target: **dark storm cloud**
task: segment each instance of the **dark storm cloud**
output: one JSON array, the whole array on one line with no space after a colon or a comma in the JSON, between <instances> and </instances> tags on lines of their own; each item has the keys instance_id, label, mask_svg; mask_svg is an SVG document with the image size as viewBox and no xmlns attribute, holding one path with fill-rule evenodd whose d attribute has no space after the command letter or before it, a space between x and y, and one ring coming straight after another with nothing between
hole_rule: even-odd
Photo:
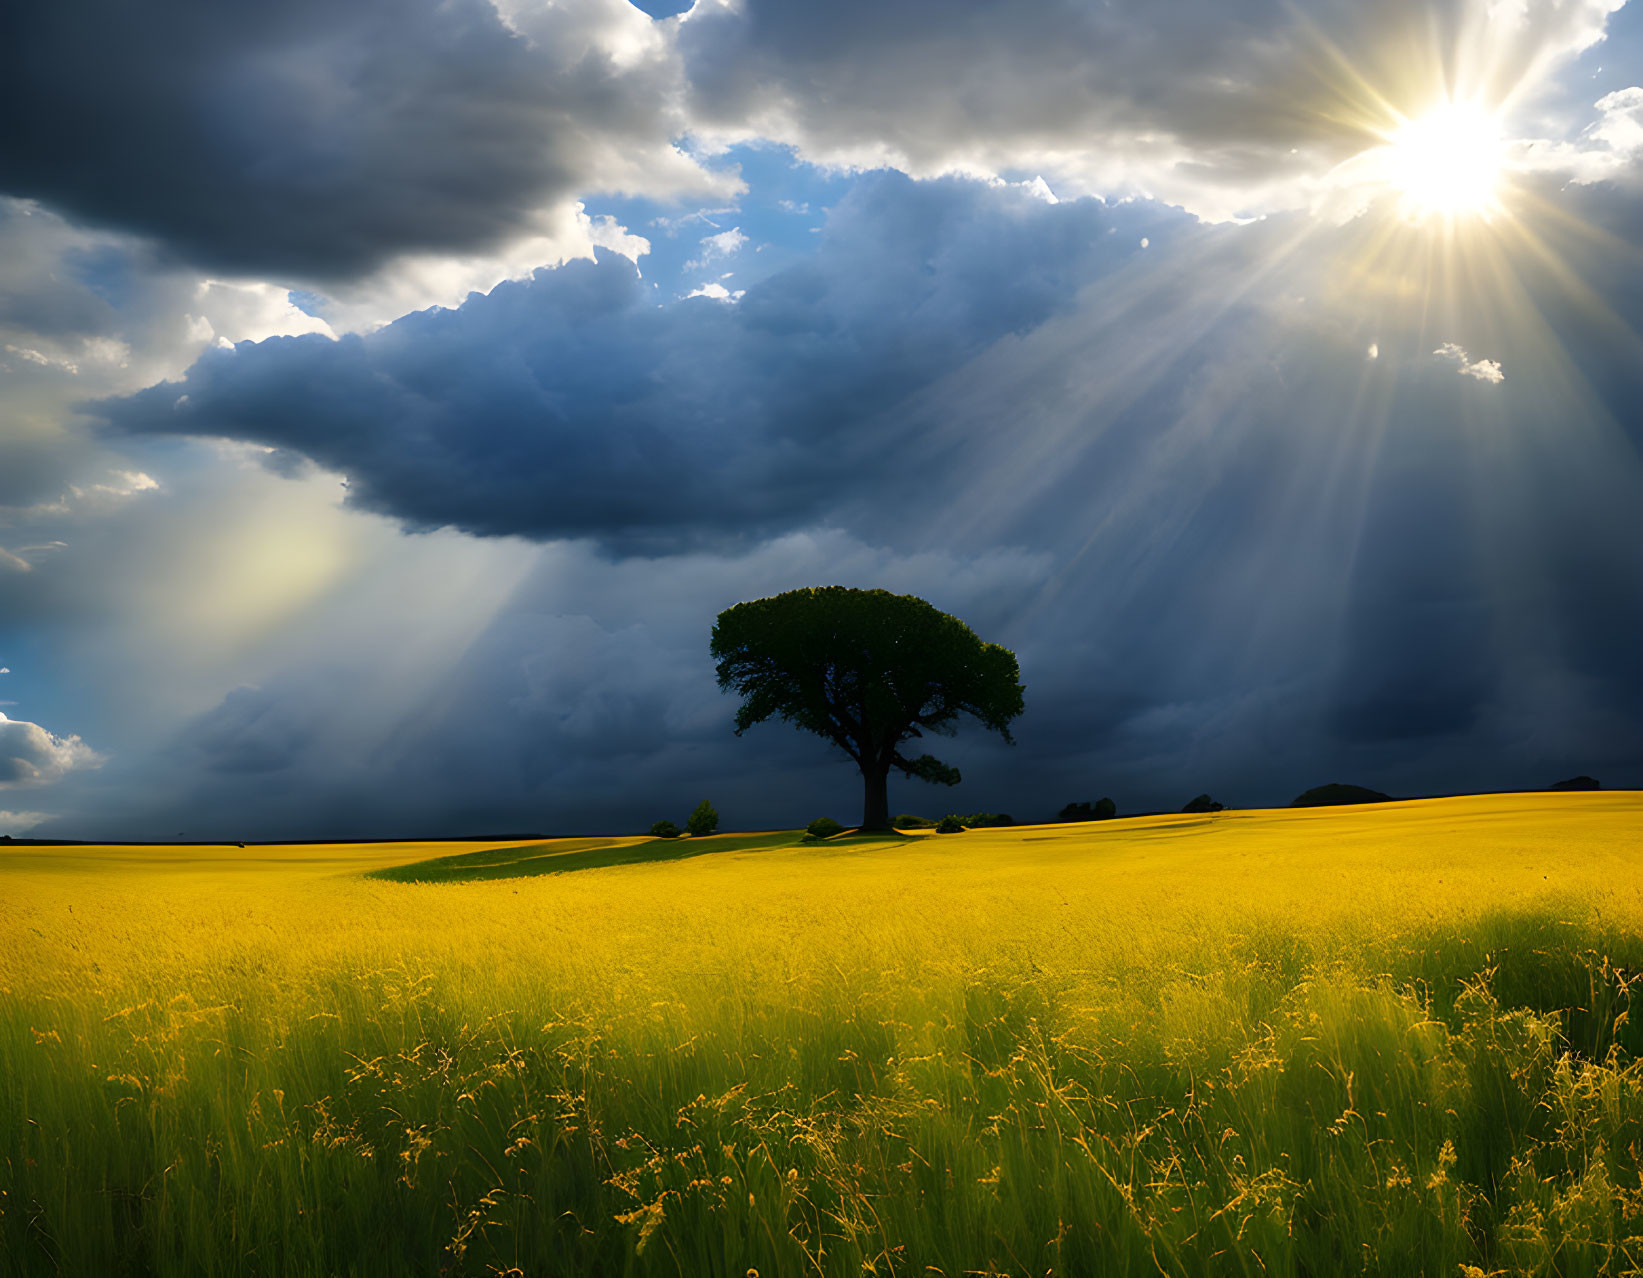
<instances>
[{"instance_id":1,"label":"dark storm cloud","mask_svg":"<svg viewBox=\"0 0 1643 1278\"><path fill-rule=\"evenodd\" d=\"M952 794L909 787L897 804L1038 813L1110 792L1127 808L1176 806L1206 788L1230 804L1281 803L1311 785L1338 778L1398 793L1540 784L1575 771L1638 780L1643 679L1623 637L1637 633L1643 563L1636 382L1622 329L1595 342L1588 295L1570 295L1553 269L1518 274L1544 324L1498 324L1495 295L1480 292L1440 319L1325 287L1373 227L1314 228L1298 241L1299 219L1204 230L1145 206L1045 205L1007 188L875 176L837 209L814 259L750 288L740 303L657 303L625 262L579 263L345 343L287 339L209 356L188 378L104 408L127 431L220 433L302 451L349 475L353 500L406 521L549 538L580 535L627 553L607 585L591 568L507 609L446 692L367 750L336 748L334 685L298 670L262 692L237 695L194 729L186 757L228 762L186 800L200 810L253 811L256 768L276 768L304 793L331 794L330 819L380 823L407 794L447 830L495 813L511 827L619 828L632 793L693 802L706 781L750 823L808 819L817 793L849 816L850 776L801 739L772 732L751 753L732 739L701 648L714 609L741 598L833 579L923 593L1020 653L1030 702L1013 751L972 736L954 752L966 785ZM726 536L828 522L894 554L864 565L838 553L795 558L776 571L753 549L721 556ZM1584 194L1581 277L1630 290L1632 269L1603 254L1636 215L1633 197L1613 184ZM1015 546L1048 567L955 591L953 564ZM1503 383L1481 381L1435 351L1451 344L1504 367ZM938 548L949 562L906 568L894 557ZM1632 295L1610 300L1630 320Z\"/></svg>"},{"instance_id":2,"label":"dark storm cloud","mask_svg":"<svg viewBox=\"0 0 1643 1278\"><path fill-rule=\"evenodd\" d=\"M608 37L645 18L613 0L583 0L538 14L527 36L509 29L486 0L366 0L341 5L320 0L281 0L249 5L187 0L155 6L108 0L70 0L66 3L6 5L0 16L0 191L36 199L80 219L153 237L181 257L214 270L334 278L358 275L405 251L473 252L516 237L541 207L596 188L689 185L691 167L668 146L677 125L663 119L669 70L653 56L616 59Z\"/></svg>"},{"instance_id":3,"label":"dark storm cloud","mask_svg":"<svg viewBox=\"0 0 1643 1278\"><path fill-rule=\"evenodd\" d=\"M912 811L1003 809L1028 818L1110 793L1125 810L1176 807L1203 790L1232 805L1277 803L1332 779L1399 793L1537 785L1585 771L1612 785L1643 780L1643 670L1632 655L1643 618L1643 520L1636 263L1616 247L1637 223L1637 193L1619 182L1562 196L1591 226L1556 251L1599 291L1570 293L1556 271L1519 263L1512 282L1530 297L1506 324L1488 290L1434 315L1381 282L1356 254L1373 225L1319 228L1298 217L1207 229L1148 205L1044 204L1015 189L873 176L836 210L813 259L751 287L738 304L664 301L621 260L574 264L360 338L276 340L210 355L189 377L103 408L147 469L182 487L158 456L195 457L202 503L180 512L173 492L62 535L75 543L33 573L0 577L0 625L72 609L110 700L135 660L164 730L135 716L120 731L52 710L111 755L107 768L58 782L51 833L240 837L523 829L635 831L711 796L731 826L786 825L857 810L856 780L820 743L777 725L737 740L705 650L714 612L740 599L831 581L919 593L1020 654L1029 705L1014 750L967 731L943 753L966 774L958 791L901 785L892 802ZM179 430L278 445L349 474L353 502L419 527L437 523L581 544L396 536L385 522L336 513L324 475L281 481L244 463L226 480L213 451L154 437ZM323 603L277 606L278 572L315 551L283 542L322 518L370 539L382 559L329 586ZM208 663L183 643L265 603L284 629L260 651ZM515 554L538 565L525 585L473 606L453 594ZM265 503L267 536L241 562L225 551L205 589L201 547L233 543L244 510ZM1452 344L1505 370L1501 383L1482 382L1435 352ZM476 628L413 660L409 642L459 620ZM1619 321L1593 324L1599 299Z\"/></svg>"},{"instance_id":4,"label":"dark storm cloud","mask_svg":"<svg viewBox=\"0 0 1643 1278\"><path fill-rule=\"evenodd\" d=\"M1043 557L1002 550L971 559L936 553L900 557L830 531L790 534L738 555L610 562L584 544L531 548L534 568L494 613L480 606L472 635L428 653L393 638L434 628L426 598L391 589L358 608L351 588L309 626L321 639L286 657L278 671L227 692L214 707L156 734L150 726L141 751L119 752L98 778L100 801L72 778L51 795L54 808L66 814L50 830L111 835L138 831L226 838L503 830L642 830L664 815L678 820L709 795L737 828L768 828L812 807L849 818L861 797L844 756L782 724L740 740L730 731L734 703L716 688L707 640L715 612L738 599L817 579L916 591L985 627L988 616L1021 607L1045 572ZM506 546L450 537L390 539L398 571L446 601L451 571L476 572ZM440 547L457 561L436 572L425 557ZM949 750L962 763L974 758L971 739Z\"/></svg>"},{"instance_id":5,"label":"dark storm cloud","mask_svg":"<svg viewBox=\"0 0 1643 1278\"><path fill-rule=\"evenodd\" d=\"M872 501L887 476L911 486L916 443L896 422L897 404L1007 334L1027 332L1072 305L1080 289L1138 252L1139 241L1186 231L1185 219L1145 206L1107 206L1093 200L1051 205L1019 189L953 181L920 184L886 173L863 180L835 210L812 258L750 286L738 303L702 297L666 302L625 260L605 254L472 296L459 310L416 313L368 336L290 338L208 352L180 383L165 383L98 409L115 429L129 434L222 436L298 452L347 477L350 502L421 528L451 526L477 534L599 538L620 549L656 554L723 537L805 525L852 501Z\"/></svg>"}]
</instances>

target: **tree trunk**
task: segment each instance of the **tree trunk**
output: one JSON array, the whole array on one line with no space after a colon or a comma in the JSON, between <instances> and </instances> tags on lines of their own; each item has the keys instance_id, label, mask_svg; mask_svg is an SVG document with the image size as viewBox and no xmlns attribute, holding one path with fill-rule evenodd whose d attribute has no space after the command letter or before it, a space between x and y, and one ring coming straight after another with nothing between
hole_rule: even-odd
<instances>
[{"instance_id":1,"label":"tree trunk","mask_svg":"<svg viewBox=\"0 0 1643 1278\"><path fill-rule=\"evenodd\" d=\"M861 828L865 830L886 830L890 828L887 788L888 767L876 768L870 766L863 768L865 788L864 813Z\"/></svg>"}]
</instances>

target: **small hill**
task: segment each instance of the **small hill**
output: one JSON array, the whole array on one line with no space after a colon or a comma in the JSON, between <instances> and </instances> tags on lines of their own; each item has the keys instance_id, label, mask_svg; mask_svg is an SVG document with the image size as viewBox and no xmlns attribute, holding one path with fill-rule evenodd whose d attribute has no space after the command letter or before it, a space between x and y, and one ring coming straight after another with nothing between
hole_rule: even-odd
<instances>
[{"instance_id":1,"label":"small hill","mask_svg":"<svg viewBox=\"0 0 1643 1278\"><path fill-rule=\"evenodd\" d=\"M1589 776L1581 775L1554 783L1547 788L1552 791L1593 791L1602 789L1599 781Z\"/></svg>"},{"instance_id":2,"label":"small hill","mask_svg":"<svg viewBox=\"0 0 1643 1278\"><path fill-rule=\"evenodd\" d=\"M1341 805L1384 802L1390 801L1391 796L1365 787L1339 783L1331 783L1310 789L1293 800L1290 806L1295 807Z\"/></svg>"}]
</instances>

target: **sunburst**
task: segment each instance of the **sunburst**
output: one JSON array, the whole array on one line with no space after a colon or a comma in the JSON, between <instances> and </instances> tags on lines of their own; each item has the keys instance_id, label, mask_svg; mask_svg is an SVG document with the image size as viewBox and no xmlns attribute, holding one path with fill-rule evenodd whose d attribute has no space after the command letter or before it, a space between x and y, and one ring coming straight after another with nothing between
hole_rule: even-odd
<instances>
[{"instance_id":1,"label":"sunburst","mask_svg":"<svg viewBox=\"0 0 1643 1278\"><path fill-rule=\"evenodd\" d=\"M1444 102L1419 117L1405 121L1390 133L1383 150L1384 181L1400 194L1400 210L1408 219L1487 217L1499 210L1505 154L1498 115L1474 103Z\"/></svg>"}]
</instances>

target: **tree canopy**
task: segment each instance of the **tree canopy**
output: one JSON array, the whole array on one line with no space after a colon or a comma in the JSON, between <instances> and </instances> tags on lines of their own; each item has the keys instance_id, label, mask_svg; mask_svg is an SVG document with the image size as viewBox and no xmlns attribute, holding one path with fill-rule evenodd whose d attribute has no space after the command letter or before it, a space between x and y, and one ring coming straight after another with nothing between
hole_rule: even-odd
<instances>
[{"instance_id":1,"label":"tree canopy","mask_svg":"<svg viewBox=\"0 0 1643 1278\"><path fill-rule=\"evenodd\" d=\"M928 753L909 758L902 746L927 734L953 736L961 716L968 715L1013 743L1008 724L1024 710L1016 656L1003 646L984 642L963 622L914 596L832 586L796 590L736 605L719 614L710 642L720 687L744 698L735 718L736 735L774 716L822 736L843 750L859 767L865 782L863 829L889 829L887 778L891 769L938 784L956 785L961 773Z\"/></svg>"},{"instance_id":2,"label":"tree canopy","mask_svg":"<svg viewBox=\"0 0 1643 1278\"><path fill-rule=\"evenodd\" d=\"M1390 800L1390 795L1368 788L1349 784L1331 783L1310 789L1294 799L1290 806L1322 806L1385 802Z\"/></svg>"}]
</instances>

